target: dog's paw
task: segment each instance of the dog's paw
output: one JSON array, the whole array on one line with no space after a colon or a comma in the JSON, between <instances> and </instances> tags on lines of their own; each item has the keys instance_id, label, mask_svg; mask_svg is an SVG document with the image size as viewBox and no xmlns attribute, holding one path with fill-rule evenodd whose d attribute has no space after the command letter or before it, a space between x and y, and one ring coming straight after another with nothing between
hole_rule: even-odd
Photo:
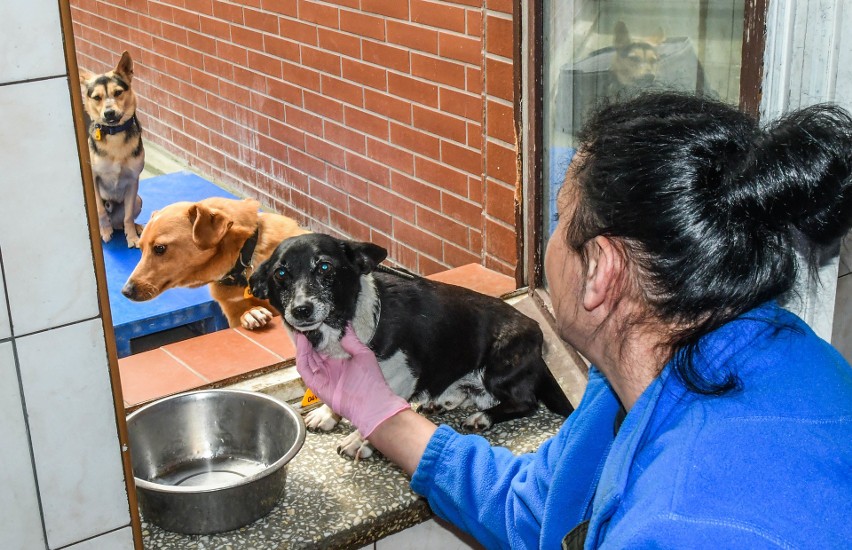
<instances>
[{"instance_id":1,"label":"dog's paw","mask_svg":"<svg viewBox=\"0 0 852 550\"><path fill-rule=\"evenodd\" d=\"M241 315L240 322L242 327L248 330L254 330L262 327L268 324L273 319L273 314L268 309L261 307L255 307Z\"/></svg>"},{"instance_id":2,"label":"dog's paw","mask_svg":"<svg viewBox=\"0 0 852 550\"><path fill-rule=\"evenodd\" d=\"M102 226L100 228L100 234L103 242L106 243L111 241L113 234L113 228L111 227L106 228Z\"/></svg>"},{"instance_id":3,"label":"dog's paw","mask_svg":"<svg viewBox=\"0 0 852 550\"><path fill-rule=\"evenodd\" d=\"M307 413L305 417L305 423L307 428L313 430L330 431L337 425L340 420L340 416L334 413L331 408L326 405L323 405Z\"/></svg>"},{"instance_id":4,"label":"dog's paw","mask_svg":"<svg viewBox=\"0 0 852 550\"><path fill-rule=\"evenodd\" d=\"M342 456L346 456L358 460L369 458L373 453L373 449L367 440L363 439L358 431L354 432L344 437L337 447L337 453Z\"/></svg>"},{"instance_id":5,"label":"dog's paw","mask_svg":"<svg viewBox=\"0 0 852 550\"><path fill-rule=\"evenodd\" d=\"M467 417L462 424L463 428L472 432L480 432L485 430L492 426L492 421L487 413L481 411L473 414Z\"/></svg>"},{"instance_id":6,"label":"dog's paw","mask_svg":"<svg viewBox=\"0 0 852 550\"><path fill-rule=\"evenodd\" d=\"M139 248L139 239L138 235L130 234L132 235L126 235L127 247L130 248Z\"/></svg>"}]
</instances>

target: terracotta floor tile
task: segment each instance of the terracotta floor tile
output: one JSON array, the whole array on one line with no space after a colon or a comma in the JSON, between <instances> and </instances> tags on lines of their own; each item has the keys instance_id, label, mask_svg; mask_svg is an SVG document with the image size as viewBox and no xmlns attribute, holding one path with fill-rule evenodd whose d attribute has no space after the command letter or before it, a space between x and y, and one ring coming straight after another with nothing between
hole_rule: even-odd
<instances>
[{"instance_id":1,"label":"terracotta floor tile","mask_svg":"<svg viewBox=\"0 0 852 550\"><path fill-rule=\"evenodd\" d=\"M233 329L226 329L168 345L163 348L212 382L221 380L280 363L282 358L247 339Z\"/></svg>"},{"instance_id":2,"label":"terracotta floor tile","mask_svg":"<svg viewBox=\"0 0 852 550\"><path fill-rule=\"evenodd\" d=\"M262 329L252 331L241 328L235 329L240 333L284 359L291 359L295 357L295 348L291 338L283 327L283 321L280 316L276 316L267 326Z\"/></svg>"},{"instance_id":3,"label":"terracotta floor tile","mask_svg":"<svg viewBox=\"0 0 852 550\"><path fill-rule=\"evenodd\" d=\"M123 398L126 404L132 406L162 397L195 388L208 382L192 372L161 349L157 349L118 359Z\"/></svg>"},{"instance_id":4,"label":"terracotta floor tile","mask_svg":"<svg viewBox=\"0 0 852 550\"><path fill-rule=\"evenodd\" d=\"M512 277L496 272L478 264L469 264L431 275L427 278L468 288L484 294L499 297L516 289L515 281Z\"/></svg>"}]
</instances>

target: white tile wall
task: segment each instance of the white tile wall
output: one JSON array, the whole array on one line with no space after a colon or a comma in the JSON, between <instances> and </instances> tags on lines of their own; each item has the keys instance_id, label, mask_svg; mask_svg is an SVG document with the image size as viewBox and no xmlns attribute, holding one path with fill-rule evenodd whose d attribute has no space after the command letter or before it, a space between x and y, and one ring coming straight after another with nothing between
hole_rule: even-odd
<instances>
[{"instance_id":1,"label":"white tile wall","mask_svg":"<svg viewBox=\"0 0 852 550\"><path fill-rule=\"evenodd\" d=\"M3 199L0 203L0 240L5 268L6 287L15 334L21 335L96 316L99 312L80 168L72 118L68 80L63 77L34 82L0 86L0 113L4 122L0 127L0 137L3 172Z\"/></svg>"},{"instance_id":2,"label":"white tile wall","mask_svg":"<svg viewBox=\"0 0 852 550\"><path fill-rule=\"evenodd\" d=\"M134 544L103 331L84 198L84 192L71 103L71 85L67 75L58 1L33 0L26 2L0 2L0 184L0 257L4 273L0 285L0 484L0 549L17 550L71 548L79 550L129 550Z\"/></svg>"},{"instance_id":3,"label":"white tile wall","mask_svg":"<svg viewBox=\"0 0 852 550\"><path fill-rule=\"evenodd\" d=\"M51 547L67 545L129 524L130 520L108 370L103 330L100 318L19 338L17 344L23 388L28 410L32 445L40 489L47 535Z\"/></svg>"},{"instance_id":4,"label":"white tile wall","mask_svg":"<svg viewBox=\"0 0 852 550\"><path fill-rule=\"evenodd\" d=\"M43 548L45 544L37 497L33 466L29 448L15 361L11 342L2 342L0 346L0 441L2 441L3 455L0 465L0 525L0 548L15 549Z\"/></svg>"},{"instance_id":5,"label":"white tile wall","mask_svg":"<svg viewBox=\"0 0 852 550\"><path fill-rule=\"evenodd\" d=\"M375 550L428 550L432 549L451 550L481 550L482 546L466 534L458 531L451 525L431 519L418 525L375 542Z\"/></svg>"},{"instance_id":6,"label":"white tile wall","mask_svg":"<svg viewBox=\"0 0 852 550\"><path fill-rule=\"evenodd\" d=\"M0 280L0 340L11 338L11 328L8 313L7 303L5 291L5 284ZM2 263L2 250L0 250L0 263Z\"/></svg>"},{"instance_id":7,"label":"white tile wall","mask_svg":"<svg viewBox=\"0 0 852 550\"><path fill-rule=\"evenodd\" d=\"M0 3L0 84L48 76L54 76L66 73L58 5L56 0L29 0L25 3L5 1Z\"/></svg>"}]
</instances>

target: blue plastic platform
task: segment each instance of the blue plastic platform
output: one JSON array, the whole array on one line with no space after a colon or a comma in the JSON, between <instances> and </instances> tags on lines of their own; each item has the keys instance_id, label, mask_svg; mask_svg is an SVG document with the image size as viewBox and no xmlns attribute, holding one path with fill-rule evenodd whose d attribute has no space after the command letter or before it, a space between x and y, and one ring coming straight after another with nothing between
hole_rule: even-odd
<instances>
[{"instance_id":1,"label":"blue plastic platform","mask_svg":"<svg viewBox=\"0 0 852 550\"><path fill-rule=\"evenodd\" d=\"M124 357L132 354L131 341L136 338L187 325L195 332L202 334L226 328L228 324L219 306L211 297L207 286L196 288L174 288L147 302L133 302L121 294L121 289L141 257L141 250L128 247L123 232L116 229L110 242L102 243L110 304L117 347L118 357ZM178 201L189 201L194 202L210 197L238 198L199 176L189 172L179 172L141 180L139 193L143 201L143 208L136 223L144 224L148 221L152 212Z\"/></svg>"}]
</instances>

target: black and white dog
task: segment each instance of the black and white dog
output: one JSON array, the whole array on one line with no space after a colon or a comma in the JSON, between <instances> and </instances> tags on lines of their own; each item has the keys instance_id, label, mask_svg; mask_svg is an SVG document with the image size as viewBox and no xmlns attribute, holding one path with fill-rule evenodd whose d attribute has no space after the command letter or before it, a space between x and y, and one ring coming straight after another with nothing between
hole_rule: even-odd
<instances>
[{"instance_id":1,"label":"black and white dog","mask_svg":"<svg viewBox=\"0 0 852 550\"><path fill-rule=\"evenodd\" d=\"M537 409L539 399L551 410L566 417L574 410L542 358L543 335L537 323L501 300L466 289L391 270L379 265L387 256L386 249L371 243L341 240L327 235L313 233L285 239L250 278L252 293L276 306L289 329L303 332L318 352L335 357L348 357L339 344L347 323L352 323L357 337L375 352L386 381L397 395L421 405L426 413L473 405L478 410L463 423L467 430L482 431L499 422L530 415ZM325 406L310 413L305 420L309 428L332 429L340 419ZM356 431L337 450L350 456L365 458L373 452Z\"/></svg>"}]
</instances>

